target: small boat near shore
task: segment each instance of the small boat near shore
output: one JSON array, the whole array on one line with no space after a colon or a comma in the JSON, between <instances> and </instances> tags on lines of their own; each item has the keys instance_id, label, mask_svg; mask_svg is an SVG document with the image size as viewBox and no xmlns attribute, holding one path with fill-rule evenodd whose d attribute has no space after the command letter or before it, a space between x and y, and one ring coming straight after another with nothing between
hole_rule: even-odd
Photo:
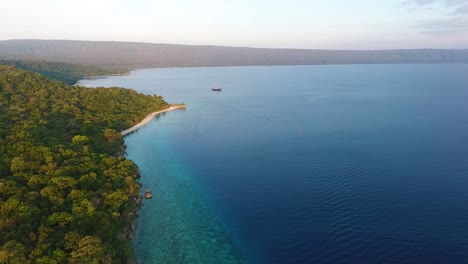
<instances>
[{"instance_id":1,"label":"small boat near shore","mask_svg":"<svg viewBox=\"0 0 468 264\"><path fill-rule=\"evenodd\" d=\"M147 199L151 199L152 197L152 195L151 190L147 189L149 190L146 190L145 194L145 198Z\"/></svg>"}]
</instances>

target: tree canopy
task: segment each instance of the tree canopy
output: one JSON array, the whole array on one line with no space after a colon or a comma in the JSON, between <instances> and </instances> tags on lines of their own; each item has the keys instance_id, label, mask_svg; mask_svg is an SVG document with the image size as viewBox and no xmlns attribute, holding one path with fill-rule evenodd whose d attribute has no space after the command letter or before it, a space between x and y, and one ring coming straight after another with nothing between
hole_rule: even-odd
<instances>
[{"instance_id":1,"label":"tree canopy","mask_svg":"<svg viewBox=\"0 0 468 264\"><path fill-rule=\"evenodd\" d=\"M18 69L12 66L0 66L0 263L121 263L131 259L133 250L128 244L139 198L138 167L123 156L125 149L120 131L133 125L150 113L167 107L167 103L160 96L140 94L132 90L120 88L89 88L67 85L62 82L50 80L39 74Z\"/></svg>"},{"instance_id":2,"label":"tree canopy","mask_svg":"<svg viewBox=\"0 0 468 264\"><path fill-rule=\"evenodd\" d=\"M125 69L104 69L97 67L93 66L89 66L59 62L51 62L40 60L41 61L33 60L4 60L0 59L0 64L7 65L11 65L21 69L27 70L39 73L45 76L50 79L55 80L61 81L68 84L73 85L80 79L84 77L96 76L101 75L116 74L129 71Z\"/></svg>"}]
</instances>

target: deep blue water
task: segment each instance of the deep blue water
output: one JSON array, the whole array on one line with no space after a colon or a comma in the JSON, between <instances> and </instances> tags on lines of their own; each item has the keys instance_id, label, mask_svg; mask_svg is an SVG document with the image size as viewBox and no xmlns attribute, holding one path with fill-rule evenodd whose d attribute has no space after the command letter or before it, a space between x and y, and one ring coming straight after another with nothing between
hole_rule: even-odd
<instances>
[{"instance_id":1,"label":"deep blue water","mask_svg":"<svg viewBox=\"0 0 468 264\"><path fill-rule=\"evenodd\" d=\"M127 138L128 156L140 166L144 188L152 188L154 197L142 207L135 244L136 253L141 263L234 263L244 261L250 263L468 263L468 64L440 64L436 65L377 65L191 68L148 69L134 71L131 75L81 81L84 86L124 86L146 93L163 95L171 103L185 102L188 110L166 113ZM214 81L224 89L220 93L210 91Z\"/></svg>"}]
</instances>

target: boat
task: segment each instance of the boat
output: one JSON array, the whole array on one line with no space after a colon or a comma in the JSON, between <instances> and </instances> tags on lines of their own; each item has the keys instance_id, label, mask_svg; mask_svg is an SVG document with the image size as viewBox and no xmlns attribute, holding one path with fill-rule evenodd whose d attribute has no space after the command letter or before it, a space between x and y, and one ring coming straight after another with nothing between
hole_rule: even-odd
<instances>
[{"instance_id":1,"label":"boat","mask_svg":"<svg viewBox=\"0 0 468 264\"><path fill-rule=\"evenodd\" d=\"M219 88L212 88L212 91L219 91L219 92L223 89Z\"/></svg>"},{"instance_id":2,"label":"boat","mask_svg":"<svg viewBox=\"0 0 468 264\"><path fill-rule=\"evenodd\" d=\"M149 190L146 190L145 194L145 198L147 199L151 199L152 197L152 195L151 190L147 189Z\"/></svg>"}]
</instances>

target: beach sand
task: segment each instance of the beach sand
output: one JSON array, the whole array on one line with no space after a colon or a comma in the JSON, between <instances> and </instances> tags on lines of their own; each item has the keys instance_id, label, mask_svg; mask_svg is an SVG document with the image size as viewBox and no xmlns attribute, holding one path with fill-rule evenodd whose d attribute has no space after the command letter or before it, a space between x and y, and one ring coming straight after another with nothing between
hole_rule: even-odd
<instances>
[{"instance_id":1,"label":"beach sand","mask_svg":"<svg viewBox=\"0 0 468 264\"><path fill-rule=\"evenodd\" d=\"M121 132L122 135L124 136L133 132L137 130L145 125L151 121L155 116L160 114L166 112L179 109L184 109L187 107L183 104L179 104L177 105L172 105L169 107L165 109L160 111L154 112L145 117L142 121L135 125L129 128L122 131Z\"/></svg>"}]
</instances>

